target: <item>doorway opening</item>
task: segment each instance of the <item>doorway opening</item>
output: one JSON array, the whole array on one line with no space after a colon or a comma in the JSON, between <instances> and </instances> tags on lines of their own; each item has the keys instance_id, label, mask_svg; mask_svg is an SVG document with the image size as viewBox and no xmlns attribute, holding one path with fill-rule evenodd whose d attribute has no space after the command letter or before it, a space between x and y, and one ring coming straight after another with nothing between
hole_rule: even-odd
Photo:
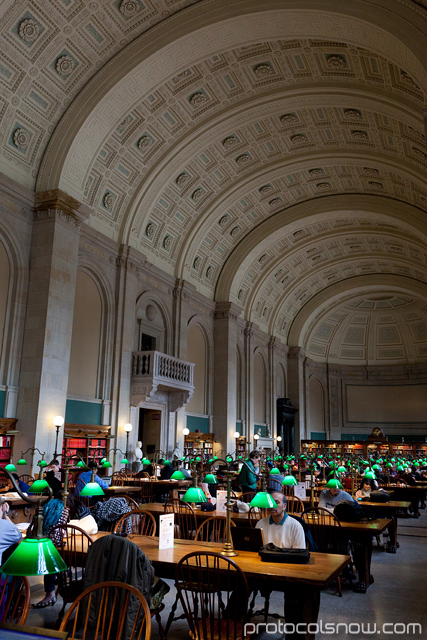
<instances>
[{"instance_id":1,"label":"doorway opening","mask_svg":"<svg viewBox=\"0 0 427 640\"><path fill-rule=\"evenodd\" d=\"M140 408L139 411L138 439L142 442L142 449L145 455L150 459L156 450L160 450L161 432L161 409L152 409Z\"/></svg>"}]
</instances>

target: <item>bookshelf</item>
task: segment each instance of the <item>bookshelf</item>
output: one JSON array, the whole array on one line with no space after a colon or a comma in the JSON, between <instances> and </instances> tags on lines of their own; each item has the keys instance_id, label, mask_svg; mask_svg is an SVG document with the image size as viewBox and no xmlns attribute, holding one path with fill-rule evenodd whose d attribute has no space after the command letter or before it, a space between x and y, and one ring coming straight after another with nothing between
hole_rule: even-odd
<instances>
[{"instance_id":1,"label":"bookshelf","mask_svg":"<svg viewBox=\"0 0 427 640\"><path fill-rule=\"evenodd\" d=\"M184 438L184 456L190 455L195 456L200 456L204 462L206 462L213 457L213 452L214 434L209 433L191 432Z\"/></svg>"},{"instance_id":2,"label":"bookshelf","mask_svg":"<svg viewBox=\"0 0 427 640\"><path fill-rule=\"evenodd\" d=\"M311 440L301 440L301 449L303 454L326 455L342 455L359 454L365 457L370 456L378 457L390 455L391 456L410 456L412 457L427 456L427 443L419 442L408 442L402 443L390 442L385 439L380 441L374 441L370 440L362 441L349 441L343 440L331 441L325 440L321 441Z\"/></svg>"},{"instance_id":3,"label":"bookshelf","mask_svg":"<svg viewBox=\"0 0 427 640\"><path fill-rule=\"evenodd\" d=\"M8 463L13 455L14 436L19 432L14 428L16 427L17 419L7 418L0 418L0 467L5 467Z\"/></svg>"},{"instance_id":4,"label":"bookshelf","mask_svg":"<svg viewBox=\"0 0 427 640\"><path fill-rule=\"evenodd\" d=\"M66 451L72 455L80 455L86 464L94 458L100 468L101 465L101 459L107 455L110 447L109 442L112 437L109 433L112 426L76 424L66 423L64 426L64 435L62 456L64 460ZM100 469L98 473L101 476L104 471ZM75 460L74 466L79 461Z\"/></svg>"},{"instance_id":5,"label":"bookshelf","mask_svg":"<svg viewBox=\"0 0 427 640\"><path fill-rule=\"evenodd\" d=\"M247 458L247 447L246 436L241 436L237 438L236 439L236 451L238 456L243 456L243 458Z\"/></svg>"}]
</instances>

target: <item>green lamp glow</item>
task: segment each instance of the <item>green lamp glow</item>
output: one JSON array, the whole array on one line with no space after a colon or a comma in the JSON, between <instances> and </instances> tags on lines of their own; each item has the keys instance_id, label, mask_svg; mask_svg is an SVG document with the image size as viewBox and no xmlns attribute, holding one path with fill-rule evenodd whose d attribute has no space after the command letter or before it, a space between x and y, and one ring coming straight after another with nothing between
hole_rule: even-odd
<instances>
[{"instance_id":1,"label":"green lamp glow","mask_svg":"<svg viewBox=\"0 0 427 640\"><path fill-rule=\"evenodd\" d=\"M44 479L39 479L35 481L34 481L29 488L28 492L31 493L44 493L44 492L49 486L48 482Z\"/></svg>"},{"instance_id":2,"label":"green lamp glow","mask_svg":"<svg viewBox=\"0 0 427 640\"><path fill-rule=\"evenodd\" d=\"M102 468L111 468L112 466L113 465L109 462L110 461L106 459L103 463L102 466Z\"/></svg>"},{"instance_id":3,"label":"green lamp glow","mask_svg":"<svg viewBox=\"0 0 427 640\"><path fill-rule=\"evenodd\" d=\"M182 498L182 501L187 502L206 502L207 500L205 493L200 488L196 487L190 487L186 492Z\"/></svg>"},{"instance_id":4,"label":"green lamp glow","mask_svg":"<svg viewBox=\"0 0 427 640\"><path fill-rule=\"evenodd\" d=\"M177 470L173 472L170 478L170 479L175 480L181 480L185 479L186 476L184 474L181 470Z\"/></svg>"},{"instance_id":5,"label":"green lamp glow","mask_svg":"<svg viewBox=\"0 0 427 640\"><path fill-rule=\"evenodd\" d=\"M270 494L266 492L261 491L261 492L256 493L254 497L250 503L250 506L254 507L265 508L276 508L277 504Z\"/></svg>"},{"instance_id":6,"label":"green lamp glow","mask_svg":"<svg viewBox=\"0 0 427 640\"><path fill-rule=\"evenodd\" d=\"M364 475L364 478L371 479L375 480L376 478L375 473L373 471L369 470L367 470Z\"/></svg>"},{"instance_id":7,"label":"green lamp glow","mask_svg":"<svg viewBox=\"0 0 427 640\"><path fill-rule=\"evenodd\" d=\"M5 470L6 470L13 473L14 472L18 471L17 470L15 466L12 462L10 462L5 466Z\"/></svg>"},{"instance_id":8,"label":"green lamp glow","mask_svg":"<svg viewBox=\"0 0 427 640\"><path fill-rule=\"evenodd\" d=\"M381 470L381 466L378 464L374 464L372 467L373 470Z\"/></svg>"},{"instance_id":9,"label":"green lamp glow","mask_svg":"<svg viewBox=\"0 0 427 640\"><path fill-rule=\"evenodd\" d=\"M86 466L85 464L81 459L78 463L77 461L76 467L77 467L81 468Z\"/></svg>"},{"instance_id":10,"label":"green lamp glow","mask_svg":"<svg viewBox=\"0 0 427 640\"><path fill-rule=\"evenodd\" d=\"M38 464L39 467L43 468L49 465L48 464L48 463L43 459L39 461Z\"/></svg>"},{"instance_id":11,"label":"green lamp glow","mask_svg":"<svg viewBox=\"0 0 427 640\"><path fill-rule=\"evenodd\" d=\"M389 463L386 463L386 467L388 468L392 468L393 466L391 462L387 462Z\"/></svg>"},{"instance_id":12,"label":"green lamp glow","mask_svg":"<svg viewBox=\"0 0 427 640\"><path fill-rule=\"evenodd\" d=\"M336 488L341 489L343 488L341 483L340 482L337 478L332 478L327 482L326 487L327 489Z\"/></svg>"},{"instance_id":13,"label":"green lamp glow","mask_svg":"<svg viewBox=\"0 0 427 640\"><path fill-rule=\"evenodd\" d=\"M403 464L402 466L401 464L397 466L396 469L398 471L404 471L404 469Z\"/></svg>"},{"instance_id":14,"label":"green lamp glow","mask_svg":"<svg viewBox=\"0 0 427 640\"><path fill-rule=\"evenodd\" d=\"M22 466L27 465L27 463L25 459L24 458L20 458L22 459L18 460L17 465Z\"/></svg>"},{"instance_id":15,"label":"green lamp glow","mask_svg":"<svg viewBox=\"0 0 427 640\"><path fill-rule=\"evenodd\" d=\"M2 572L9 575L20 576L27 576L44 575L58 573L68 568L51 540L47 538L25 538L2 566Z\"/></svg>"},{"instance_id":16,"label":"green lamp glow","mask_svg":"<svg viewBox=\"0 0 427 640\"><path fill-rule=\"evenodd\" d=\"M219 484L215 475L211 473L208 473L203 480L204 483L211 484Z\"/></svg>"},{"instance_id":17,"label":"green lamp glow","mask_svg":"<svg viewBox=\"0 0 427 640\"><path fill-rule=\"evenodd\" d=\"M165 466L167 466L171 465L171 462L169 460L165 460L164 463Z\"/></svg>"},{"instance_id":18,"label":"green lamp glow","mask_svg":"<svg viewBox=\"0 0 427 640\"><path fill-rule=\"evenodd\" d=\"M127 458L123 458L121 461L121 464L128 464L128 460Z\"/></svg>"},{"instance_id":19,"label":"green lamp glow","mask_svg":"<svg viewBox=\"0 0 427 640\"><path fill-rule=\"evenodd\" d=\"M347 471L347 469L343 466L339 466L337 470L338 473L346 473Z\"/></svg>"},{"instance_id":20,"label":"green lamp glow","mask_svg":"<svg viewBox=\"0 0 427 640\"><path fill-rule=\"evenodd\" d=\"M96 495L105 495L103 490L100 485L96 482L88 482L80 492L80 495L90 497Z\"/></svg>"},{"instance_id":21,"label":"green lamp glow","mask_svg":"<svg viewBox=\"0 0 427 640\"><path fill-rule=\"evenodd\" d=\"M282 485L287 486L294 486L298 484L298 483L296 479L293 475L287 475L282 482Z\"/></svg>"},{"instance_id":22,"label":"green lamp glow","mask_svg":"<svg viewBox=\"0 0 427 640\"><path fill-rule=\"evenodd\" d=\"M273 467L270 472L270 475L280 475L280 472L278 468L277 467Z\"/></svg>"},{"instance_id":23,"label":"green lamp glow","mask_svg":"<svg viewBox=\"0 0 427 640\"><path fill-rule=\"evenodd\" d=\"M103 457L100 462L102 463L100 464L104 464L106 462L107 458L105 457Z\"/></svg>"},{"instance_id":24,"label":"green lamp glow","mask_svg":"<svg viewBox=\"0 0 427 640\"><path fill-rule=\"evenodd\" d=\"M141 460L143 466L150 465L151 463L149 459L145 457Z\"/></svg>"}]
</instances>

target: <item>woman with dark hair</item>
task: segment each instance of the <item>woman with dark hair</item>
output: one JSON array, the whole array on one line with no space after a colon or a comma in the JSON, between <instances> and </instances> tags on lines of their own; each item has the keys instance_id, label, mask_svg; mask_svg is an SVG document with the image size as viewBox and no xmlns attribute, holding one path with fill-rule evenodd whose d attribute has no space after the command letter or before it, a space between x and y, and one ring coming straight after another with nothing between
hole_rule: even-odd
<instances>
[{"instance_id":1,"label":"woman with dark hair","mask_svg":"<svg viewBox=\"0 0 427 640\"><path fill-rule=\"evenodd\" d=\"M77 518L79 519L90 513L89 509L78 501L71 493L67 495L66 507L64 504L60 492L56 497L48 501L44 506L43 519L43 534L49 537L54 527L58 525L64 525L72 519ZM44 608L49 606L53 606L56 602L55 588L56 582L56 574L44 575L44 582L45 596L41 601L31 606L34 608ZM27 537L31 537L35 535L37 531L37 521L34 519L27 531ZM55 546L61 545L61 530L56 530L52 539Z\"/></svg>"},{"instance_id":2,"label":"woman with dark hair","mask_svg":"<svg viewBox=\"0 0 427 640\"><path fill-rule=\"evenodd\" d=\"M363 478L360 488L358 490L355 495L356 500L361 500L367 498L369 498L372 491L376 488L372 480L368 478Z\"/></svg>"},{"instance_id":3,"label":"woman with dark hair","mask_svg":"<svg viewBox=\"0 0 427 640\"><path fill-rule=\"evenodd\" d=\"M245 497L246 501L250 501L251 497L257 492L257 474L259 470L259 464L260 456L259 452L255 450L250 453L249 458L243 465L239 475L239 480L242 490L242 494L250 494Z\"/></svg>"}]
</instances>

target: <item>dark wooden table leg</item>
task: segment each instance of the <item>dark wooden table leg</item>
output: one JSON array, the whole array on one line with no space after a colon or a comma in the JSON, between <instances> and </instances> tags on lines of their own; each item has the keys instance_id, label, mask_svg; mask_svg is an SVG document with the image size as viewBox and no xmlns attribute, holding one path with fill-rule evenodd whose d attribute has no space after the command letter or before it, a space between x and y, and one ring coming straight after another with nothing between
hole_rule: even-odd
<instances>
[{"instance_id":1,"label":"dark wooden table leg","mask_svg":"<svg viewBox=\"0 0 427 640\"><path fill-rule=\"evenodd\" d=\"M362 535L354 538L353 541L353 555L354 561L359 577L359 581L354 586L353 591L360 593L365 593L369 586L374 580L370 572L372 551L372 535Z\"/></svg>"},{"instance_id":2,"label":"dark wooden table leg","mask_svg":"<svg viewBox=\"0 0 427 640\"><path fill-rule=\"evenodd\" d=\"M320 587L306 585L294 584L288 587L285 592L285 632L286 640L314 640L316 636L316 631L320 601Z\"/></svg>"},{"instance_id":3,"label":"dark wooden table leg","mask_svg":"<svg viewBox=\"0 0 427 640\"><path fill-rule=\"evenodd\" d=\"M388 528L389 535L389 539L385 546L386 552L391 553L395 553L398 547L397 536L397 514L394 510L392 514L391 512L387 517L390 517L392 521Z\"/></svg>"}]
</instances>

